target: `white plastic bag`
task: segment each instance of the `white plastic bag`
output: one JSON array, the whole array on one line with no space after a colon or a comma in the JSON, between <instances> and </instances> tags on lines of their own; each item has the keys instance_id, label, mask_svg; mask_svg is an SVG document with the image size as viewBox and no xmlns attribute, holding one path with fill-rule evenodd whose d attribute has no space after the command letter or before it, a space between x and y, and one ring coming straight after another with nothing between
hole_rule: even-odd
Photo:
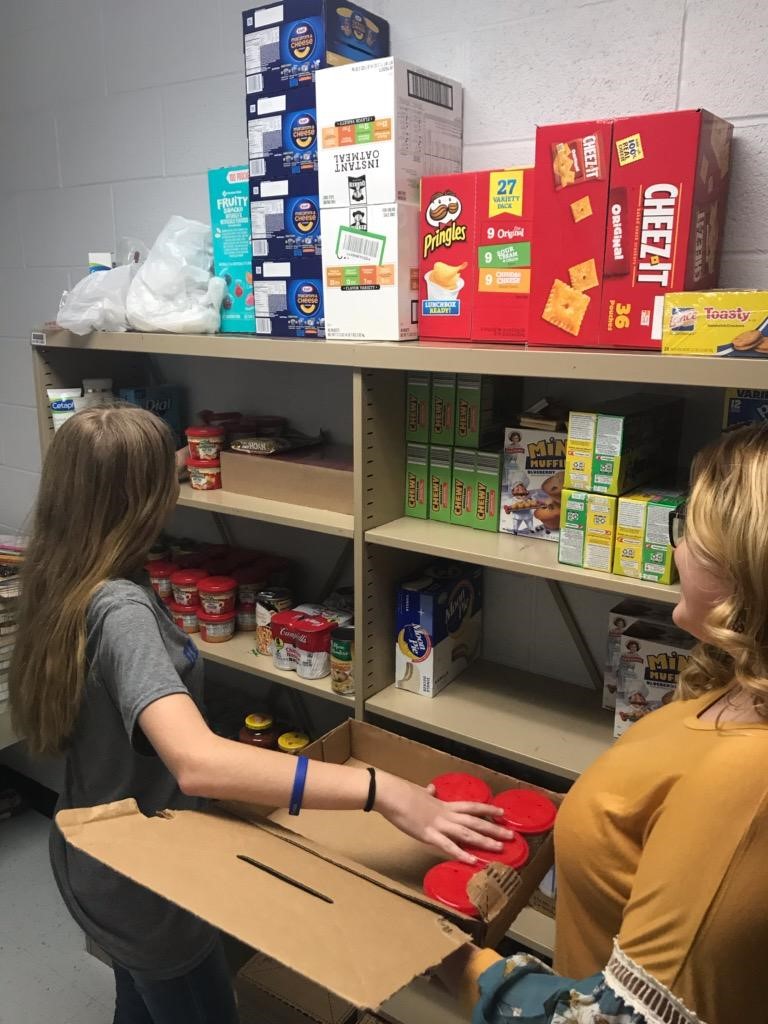
<instances>
[{"instance_id":1,"label":"white plastic bag","mask_svg":"<svg viewBox=\"0 0 768 1024\"><path fill-rule=\"evenodd\" d=\"M165 331L175 333L213 333L220 327L220 306L226 290L225 280L211 276L212 250L211 230L209 225L176 215L171 217L158 236L145 261L139 268L129 288L127 299L127 315L130 326L141 331Z\"/></svg>"},{"instance_id":2,"label":"white plastic bag","mask_svg":"<svg viewBox=\"0 0 768 1024\"><path fill-rule=\"evenodd\" d=\"M126 300L134 267L127 265L104 271L96 271L85 276L69 291L63 294L56 321L61 327L79 335L84 335L96 330L120 332L128 329L126 314Z\"/></svg>"}]
</instances>

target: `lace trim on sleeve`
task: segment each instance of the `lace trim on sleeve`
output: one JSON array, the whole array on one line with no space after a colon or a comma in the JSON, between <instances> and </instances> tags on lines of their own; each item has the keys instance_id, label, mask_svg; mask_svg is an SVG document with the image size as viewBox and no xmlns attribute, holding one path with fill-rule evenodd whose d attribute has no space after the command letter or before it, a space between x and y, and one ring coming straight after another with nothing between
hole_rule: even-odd
<instances>
[{"instance_id":1,"label":"lace trim on sleeve","mask_svg":"<svg viewBox=\"0 0 768 1024\"><path fill-rule=\"evenodd\" d=\"M625 954L621 949L617 940L614 940L613 952L604 972L606 984L631 1008L642 1015L648 1024L706 1024L696 1014L691 1011L662 984Z\"/></svg>"}]
</instances>

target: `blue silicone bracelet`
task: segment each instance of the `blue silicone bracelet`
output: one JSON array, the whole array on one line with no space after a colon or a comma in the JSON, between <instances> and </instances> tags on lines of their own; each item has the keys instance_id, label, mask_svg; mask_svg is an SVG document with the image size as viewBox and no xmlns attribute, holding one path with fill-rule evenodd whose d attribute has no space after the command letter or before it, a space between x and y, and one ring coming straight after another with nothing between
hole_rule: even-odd
<instances>
[{"instance_id":1,"label":"blue silicone bracelet","mask_svg":"<svg viewBox=\"0 0 768 1024\"><path fill-rule=\"evenodd\" d=\"M300 813L303 801L307 773L308 765L308 758L304 756L299 756L296 771L289 807L289 814L297 817Z\"/></svg>"}]
</instances>

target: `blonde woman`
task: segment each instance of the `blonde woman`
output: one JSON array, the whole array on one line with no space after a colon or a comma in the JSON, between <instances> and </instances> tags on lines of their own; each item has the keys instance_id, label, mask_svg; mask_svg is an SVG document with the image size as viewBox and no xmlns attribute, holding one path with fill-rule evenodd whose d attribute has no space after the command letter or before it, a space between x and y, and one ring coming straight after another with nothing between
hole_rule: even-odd
<instances>
[{"instance_id":1,"label":"blonde woman","mask_svg":"<svg viewBox=\"0 0 768 1024\"><path fill-rule=\"evenodd\" d=\"M442 804L430 792L387 774L300 759L222 739L209 731L202 713L203 667L194 644L139 577L148 552L176 504L179 491L171 432L158 417L130 406L85 410L68 420L55 435L45 462L22 580L21 612L10 686L14 722L34 752L66 753L66 777L58 808L97 805L133 796L146 815L164 808L197 808L201 798L228 798L279 806L376 810L404 832L452 856L471 861L457 844L496 849L510 834L490 820L497 812L480 804ZM60 891L75 920L114 960L117 991L114 1024L235 1024L237 1017L231 985L217 936L209 926L68 846L55 826L51 835L51 860Z\"/></svg>"},{"instance_id":2,"label":"blonde woman","mask_svg":"<svg viewBox=\"0 0 768 1024\"><path fill-rule=\"evenodd\" d=\"M672 516L670 527L682 594L673 616L676 623L701 641L679 687L678 699L641 719L577 781L563 803L556 826L557 894L556 975L533 958L517 957L503 963L490 950L461 955L442 972L449 985L462 984L465 996L475 1000L474 1024L497 1024L512 1020L540 1024L741 1024L768 1020L764 974L768 953L768 564L768 426L730 432L696 458L688 504Z\"/></svg>"}]
</instances>

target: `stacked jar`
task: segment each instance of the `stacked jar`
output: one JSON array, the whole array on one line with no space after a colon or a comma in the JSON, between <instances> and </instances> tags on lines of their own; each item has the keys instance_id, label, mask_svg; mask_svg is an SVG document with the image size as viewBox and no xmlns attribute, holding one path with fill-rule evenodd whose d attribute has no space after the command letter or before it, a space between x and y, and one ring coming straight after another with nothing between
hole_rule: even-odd
<instances>
[{"instance_id":1,"label":"stacked jar","mask_svg":"<svg viewBox=\"0 0 768 1024\"><path fill-rule=\"evenodd\" d=\"M189 456L187 463L191 486L198 490L209 490L222 488L220 454L225 444L225 429L220 426L192 426L187 428L186 434L189 450Z\"/></svg>"},{"instance_id":2,"label":"stacked jar","mask_svg":"<svg viewBox=\"0 0 768 1024\"><path fill-rule=\"evenodd\" d=\"M172 617L179 628L190 634L200 632L199 615L199 608L200 600L198 587L201 580L207 576L206 572L199 568L180 568L176 567L170 576L170 583L172 591L169 607ZM153 565L153 571L158 571Z\"/></svg>"},{"instance_id":3,"label":"stacked jar","mask_svg":"<svg viewBox=\"0 0 768 1024\"><path fill-rule=\"evenodd\" d=\"M198 614L200 625L201 638L208 643L226 642L234 636L236 625L236 604L237 582L233 577L220 575L218 576L207 576L199 581L198 590L201 608Z\"/></svg>"}]
</instances>

